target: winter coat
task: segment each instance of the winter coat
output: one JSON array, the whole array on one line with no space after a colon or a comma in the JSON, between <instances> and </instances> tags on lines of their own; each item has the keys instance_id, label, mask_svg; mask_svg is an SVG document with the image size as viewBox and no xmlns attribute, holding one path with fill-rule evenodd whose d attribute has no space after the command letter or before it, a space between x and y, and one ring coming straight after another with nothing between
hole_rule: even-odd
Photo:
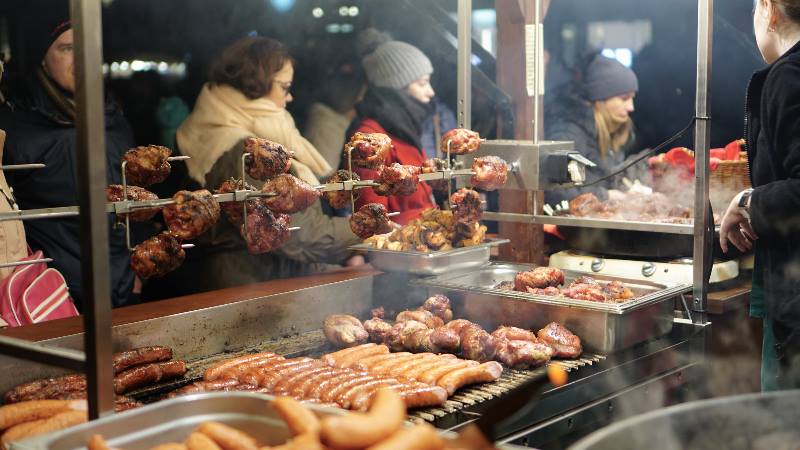
<instances>
[{"instance_id":1,"label":"winter coat","mask_svg":"<svg viewBox=\"0 0 800 450\"><path fill-rule=\"evenodd\" d=\"M0 263L15 262L20 260L28 255L24 228L22 221L16 220L0 221ZM15 201L9 186L4 176L4 172L0 169L0 212L12 212ZM4 131L0 130L0 160L2 160L5 139L6 135ZM9 268L0 268L0 281L8 275L14 270L14 266Z\"/></svg>"},{"instance_id":2,"label":"winter coat","mask_svg":"<svg viewBox=\"0 0 800 450\"><path fill-rule=\"evenodd\" d=\"M337 167L340 165L345 139L345 133L351 121L349 117L336 111L325 104L320 102L315 102L309 107L308 116L303 134L325 159L331 167Z\"/></svg>"},{"instance_id":3,"label":"winter coat","mask_svg":"<svg viewBox=\"0 0 800 450\"><path fill-rule=\"evenodd\" d=\"M3 164L45 163L46 167L42 169L8 172L6 176L21 209L74 206L78 205L77 157L75 124L63 113L45 90L41 80L31 77L9 92L9 102L0 108L0 128L8 132ZM54 261L49 264L64 275L72 297L80 309L83 299L80 268L81 254L79 218L74 217L24 221L28 243L35 250L40 249ZM109 184L121 184L121 156L134 145L132 132L118 105L106 94L105 115L105 137L107 180ZM129 265L130 254L126 247L124 230L113 228L113 218L109 214L108 221L112 305L116 307L134 303L132 292L134 275Z\"/></svg>"},{"instance_id":4,"label":"winter coat","mask_svg":"<svg viewBox=\"0 0 800 450\"><path fill-rule=\"evenodd\" d=\"M800 149L800 57L800 42L771 64L753 75L747 89L745 105L745 138L753 190L750 210L751 224L758 237L754 246L763 272L767 318L773 320L778 357L785 361L800 354L800 248L796 242L800 233Z\"/></svg>"}]
</instances>

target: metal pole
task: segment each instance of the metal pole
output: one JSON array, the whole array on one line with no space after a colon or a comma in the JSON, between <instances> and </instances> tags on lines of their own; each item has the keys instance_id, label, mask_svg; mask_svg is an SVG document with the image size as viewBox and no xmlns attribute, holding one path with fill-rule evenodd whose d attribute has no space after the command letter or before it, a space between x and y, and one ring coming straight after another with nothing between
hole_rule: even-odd
<instances>
[{"instance_id":1,"label":"metal pole","mask_svg":"<svg viewBox=\"0 0 800 450\"><path fill-rule=\"evenodd\" d=\"M101 8L100 0L71 0L71 16L74 36L77 113L76 118L76 139L77 145L80 213L81 269L84 303L84 346L86 354L86 370L90 420L113 413L114 401L112 363L112 347L108 223L106 212L105 188L107 184L102 63L102 43Z\"/></svg>"},{"instance_id":2,"label":"metal pole","mask_svg":"<svg viewBox=\"0 0 800 450\"><path fill-rule=\"evenodd\" d=\"M707 230L708 221L711 220L708 207L709 201L709 162L710 120L708 116L708 82L710 75L712 58L711 51L711 43L713 27L713 0L698 0L697 66L696 97L696 117L694 138L695 160L694 244L693 249L693 295L692 310L696 312L692 317L696 324L705 322L708 282L705 269L712 256L707 244L712 237Z\"/></svg>"},{"instance_id":3,"label":"metal pole","mask_svg":"<svg viewBox=\"0 0 800 450\"><path fill-rule=\"evenodd\" d=\"M458 128L471 128L471 77L472 73L471 69L472 21L472 0L458 0L457 12L458 20L457 36L458 40L457 57L457 92L458 96L457 115Z\"/></svg>"},{"instance_id":4,"label":"metal pole","mask_svg":"<svg viewBox=\"0 0 800 450\"><path fill-rule=\"evenodd\" d=\"M534 104L533 113L533 140L534 144L538 144L539 140L540 120L540 85L542 82L543 73L542 72L544 56L543 53L543 40L542 7L541 0L535 0L534 5L534 20L535 46L533 50L535 52L534 65L534 73L533 100ZM537 211L536 204L533 211ZM535 194L534 201L538 197Z\"/></svg>"}]
</instances>

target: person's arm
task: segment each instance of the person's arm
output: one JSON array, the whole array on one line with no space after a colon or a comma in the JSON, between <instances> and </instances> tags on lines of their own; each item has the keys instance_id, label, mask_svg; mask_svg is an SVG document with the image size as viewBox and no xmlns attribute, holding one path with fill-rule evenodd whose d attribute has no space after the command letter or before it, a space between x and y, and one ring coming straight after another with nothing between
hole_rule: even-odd
<instances>
[{"instance_id":1,"label":"person's arm","mask_svg":"<svg viewBox=\"0 0 800 450\"><path fill-rule=\"evenodd\" d=\"M783 155L782 166L788 178L757 187L753 190L750 201L750 211L751 221L756 234L762 237L772 235L784 237L795 237L800 229L796 212L800 210L800 136L796 133L800 128L800 66L783 64L775 68L769 76L767 84L769 88L764 90L762 102L766 102L767 106L762 122L762 133L766 133L772 149L776 154Z\"/></svg>"}]
</instances>

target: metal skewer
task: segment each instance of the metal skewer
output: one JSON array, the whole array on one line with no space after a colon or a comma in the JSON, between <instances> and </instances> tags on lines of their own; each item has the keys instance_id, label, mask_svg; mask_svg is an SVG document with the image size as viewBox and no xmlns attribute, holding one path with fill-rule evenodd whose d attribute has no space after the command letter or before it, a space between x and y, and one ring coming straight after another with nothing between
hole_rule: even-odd
<instances>
[{"instance_id":1,"label":"metal skewer","mask_svg":"<svg viewBox=\"0 0 800 450\"><path fill-rule=\"evenodd\" d=\"M301 229L301 227L297 226L293 226L295 227L290 227L286 229L289 231L296 231Z\"/></svg>"},{"instance_id":2,"label":"metal skewer","mask_svg":"<svg viewBox=\"0 0 800 450\"><path fill-rule=\"evenodd\" d=\"M6 171L21 170L36 169L45 168L47 165L40 163L32 163L30 164L24 164L4 165L0 165L0 170Z\"/></svg>"},{"instance_id":3,"label":"metal skewer","mask_svg":"<svg viewBox=\"0 0 800 450\"><path fill-rule=\"evenodd\" d=\"M48 263L54 260L51 258L43 258L39 259L25 261L21 261L5 263L0 263L0 268L7 268L40 263Z\"/></svg>"},{"instance_id":4,"label":"metal skewer","mask_svg":"<svg viewBox=\"0 0 800 450\"><path fill-rule=\"evenodd\" d=\"M187 160L192 158L190 156L180 155L178 156L171 156L167 158L167 161L172 161Z\"/></svg>"},{"instance_id":5,"label":"metal skewer","mask_svg":"<svg viewBox=\"0 0 800 450\"><path fill-rule=\"evenodd\" d=\"M401 214L400 212L392 212L387 214L387 217L393 217L397 216Z\"/></svg>"},{"instance_id":6,"label":"metal skewer","mask_svg":"<svg viewBox=\"0 0 800 450\"><path fill-rule=\"evenodd\" d=\"M195 244L194 244L188 243L190 244L181 244L181 248L186 249L190 249L195 247Z\"/></svg>"}]
</instances>

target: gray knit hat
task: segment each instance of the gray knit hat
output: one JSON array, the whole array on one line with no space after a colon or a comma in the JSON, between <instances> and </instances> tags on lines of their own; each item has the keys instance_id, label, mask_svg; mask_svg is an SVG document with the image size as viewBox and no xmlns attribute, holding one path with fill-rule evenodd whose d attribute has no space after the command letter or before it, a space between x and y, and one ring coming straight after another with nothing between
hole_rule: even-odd
<instances>
[{"instance_id":1,"label":"gray knit hat","mask_svg":"<svg viewBox=\"0 0 800 450\"><path fill-rule=\"evenodd\" d=\"M590 101L604 100L609 98L628 93L638 91L638 81L634 72L615 59L611 59L601 55L597 55L588 66L585 72L584 78L584 82L588 96Z\"/></svg>"},{"instance_id":2,"label":"gray knit hat","mask_svg":"<svg viewBox=\"0 0 800 450\"><path fill-rule=\"evenodd\" d=\"M423 76L431 74L434 70L431 62L425 54L413 45L404 42L392 40L388 34L379 32L374 29L366 29L359 37L358 47L362 56L362 65L366 73L368 81L375 86L402 89Z\"/></svg>"}]
</instances>

